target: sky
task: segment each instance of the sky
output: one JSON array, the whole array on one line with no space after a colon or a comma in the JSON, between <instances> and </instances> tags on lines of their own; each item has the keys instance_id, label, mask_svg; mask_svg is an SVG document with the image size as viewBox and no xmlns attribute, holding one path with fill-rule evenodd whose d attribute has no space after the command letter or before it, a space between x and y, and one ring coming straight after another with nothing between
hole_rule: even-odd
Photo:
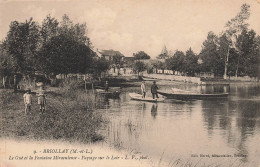
<instances>
[{"instance_id":1,"label":"sky","mask_svg":"<svg viewBox=\"0 0 260 167\"><path fill-rule=\"evenodd\" d=\"M213 31L217 35L223 31L226 23L232 18L236 16L239 11L242 4L246 3L250 5L250 9L251 15L248 21L250 29L254 29L259 36L260 34L260 0L83 0L53 0L43 1L39 0L33 1L26 1L0 0L0 41L5 38L9 29L10 22L15 20L23 22L31 17L40 23L48 14L60 20L64 14L67 14L74 23L86 23L88 28L87 34L95 49L104 50L111 49L119 51L128 57L139 51L144 51L153 58L160 54L164 44L169 51L175 52L176 50L185 51L191 47L195 53L199 54L203 42L206 38L209 31Z\"/></svg>"}]
</instances>

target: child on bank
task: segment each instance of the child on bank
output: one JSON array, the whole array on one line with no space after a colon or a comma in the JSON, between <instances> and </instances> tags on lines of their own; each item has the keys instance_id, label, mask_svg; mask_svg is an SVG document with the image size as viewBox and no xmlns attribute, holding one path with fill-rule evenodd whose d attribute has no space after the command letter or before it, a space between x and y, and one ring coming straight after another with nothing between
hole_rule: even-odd
<instances>
[{"instance_id":1,"label":"child on bank","mask_svg":"<svg viewBox=\"0 0 260 167\"><path fill-rule=\"evenodd\" d=\"M27 114L27 111L31 111L32 99L32 97L30 89L27 89L25 94L23 95L25 107L25 114Z\"/></svg>"},{"instance_id":2,"label":"child on bank","mask_svg":"<svg viewBox=\"0 0 260 167\"><path fill-rule=\"evenodd\" d=\"M46 96L45 91L43 87L44 86L41 86L37 93L38 99L38 103L40 106L40 111L43 113L46 109Z\"/></svg>"}]
</instances>

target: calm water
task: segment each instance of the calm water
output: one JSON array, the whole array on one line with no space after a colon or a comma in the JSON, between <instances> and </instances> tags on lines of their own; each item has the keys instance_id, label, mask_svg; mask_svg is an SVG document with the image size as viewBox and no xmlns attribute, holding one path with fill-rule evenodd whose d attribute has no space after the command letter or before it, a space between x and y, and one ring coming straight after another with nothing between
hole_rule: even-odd
<instances>
[{"instance_id":1,"label":"calm water","mask_svg":"<svg viewBox=\"0 0 260 167\"><path fill-rule=\"evenodd\" d=\"M152 163L156 166L160 163L161 166L180 166L188 163L199 166L207 165L218 166L260 166L260 86L250 84L225 86L184 86L180 84L171 85L167 84L163 85L158 84L161 90L168 91L172 87L204 93L221 92L230 92L230 96L226 99L214 99L187 101L166 100L165 103L159 103L157 104L130 100L128 92L140 92L139 87L124 88L122 93L119 99L102 99L100 102L101 106L99 111L104 113L110 121L106 136L106 142L119 148L133 149L151 157ZM230 156L232 157L212 157L212 154ZM209 154L210 158L201 156L200 154L207 155ZM239 158L233 155L240 154Z\"/></svg>"}]
</instances>

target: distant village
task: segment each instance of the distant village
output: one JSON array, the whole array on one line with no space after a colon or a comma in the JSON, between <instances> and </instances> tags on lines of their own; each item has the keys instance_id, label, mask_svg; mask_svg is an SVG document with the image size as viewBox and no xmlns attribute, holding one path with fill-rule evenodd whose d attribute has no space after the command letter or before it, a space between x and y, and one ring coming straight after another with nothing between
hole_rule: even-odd
<instances>
[{"instance_id":1,"label":"distant village","mask_svg":"<svg viewBox=\"0 0 260 167\"><path fill-rule=\"evenodd\" d=\"M167 67L166 62L169 58L174 56L172 52L169 53L165 45L164 45L162 49L160 54L154 59L150 58L145 52L141 52L147 56L143 56L138 57L134 52L133 56L129 57L124 56L120 51L116 51L111 49L109 50L102 50L96 49L96 53L99 58L103 58L107 60L110 64L109 70L106 71L104 75L111 76L129 76L134 75L137 73L133 67L133 65L137 62L142 62L145 67L140 71L142 76L151 76L149 77L156 76L151 74L161 74L156 77L162 75L172 75L181 77L182 76L190 78L191 77L203 79L223 79L223 76L216 76L212 70L200 72L198 70L192 74L190 74L186 72L174 70L169 70ZM255 81L258 79L256 78L252 78L248 76L243 76L245 77L230 77L228 78L232 80L251 81ZM196 59L197 61L197 65L202 65L203 61L198 55ZM118 63L113 63L113 62L117 62ZM139 53L136 54L140 54L140 51ZM172 79L167 79L170 80Z\"/></svg>"},{"instance_id":2,"label":"distant village","mask_svg":"<svg viewBox=\"0 0 260 167\"><path fill-rule=\"evenodd\" d=\"M174 80L199 84L207 80L242 81L259 81L260 37L254 30L249 28L247 22L250 16L249 5L243 4L240 11L236 16L226 23L224 30L219 34L209 31L206 38L202 44L201 51L197 54L190 48L184 52L179 50L169 51L165 44L157 57L153 59L143 50L138 51L131 56L125 56L120 51L109 49L108 50L100 49L93 50L94 47L87 33L87 24L76 24L65 14L60 21L48 15L40 24L32 18L23 22L13 21L10 24L10 28L4 40L0 42L0 75L2 79L0 87L14 87L21 81L25 82L38 81L44 79L53 81L57 79L67 78L69 76L76 76L85 80L93 79L98 80L111 76L136 76L140 79L144 77L169 80Z\"/></svg>"}]
</instances>

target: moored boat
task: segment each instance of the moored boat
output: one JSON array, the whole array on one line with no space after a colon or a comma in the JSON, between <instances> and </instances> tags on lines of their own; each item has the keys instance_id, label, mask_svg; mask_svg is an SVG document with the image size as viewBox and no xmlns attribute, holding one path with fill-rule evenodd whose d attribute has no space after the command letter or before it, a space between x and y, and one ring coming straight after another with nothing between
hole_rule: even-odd
<instances>
[{"instance_id":1,"label":"moored boat","mask_svg":"<svg viewBox=\"0 0 260 167\"><path fill-rule=\"evenodd\" d=\"M200 99L217 98L227 98L229 94L227 93L222 93L208 94L192 93L184 93L186 92L180 93L170 93L166 92L158 91L158 94L165 96L166 98L173 99L185 100L194 99Z\"/></svg>"},{"instance_id":2,"label":"moored boat","mask_svg":"<svg viewBox=\"0 0 260 167\"><path fill-rule=\"evenodd\" d=\"M96 93L102 95L106 97L113 98L119 98L121 91L117 90L110 90L107 92L103 89L96 89Z\"/></svg>"},{"instance_id":3,"label":"moored boat","mask_svg":"<svg viewBox=\"0 0 260 167\"><path fill-rule=\"evenodd\" d=\"M141 94L133 93L129 93L129 95L131 98L131 99L140 101L155 102L164 102L164 98L156 98L154 99L151 97L142 98L142 95Z\"/></svg>"},{"instance_id":4,"label":"moored boat","mask_svg":"<svg viewBox=\"0 0 260 167\"><path fill-rule=\"evenodd\" d=\"M141 76L142 80L145 81L154 81L158 80L158 79L146 77L145 76Z\"/></svg>"}]
</instances>

